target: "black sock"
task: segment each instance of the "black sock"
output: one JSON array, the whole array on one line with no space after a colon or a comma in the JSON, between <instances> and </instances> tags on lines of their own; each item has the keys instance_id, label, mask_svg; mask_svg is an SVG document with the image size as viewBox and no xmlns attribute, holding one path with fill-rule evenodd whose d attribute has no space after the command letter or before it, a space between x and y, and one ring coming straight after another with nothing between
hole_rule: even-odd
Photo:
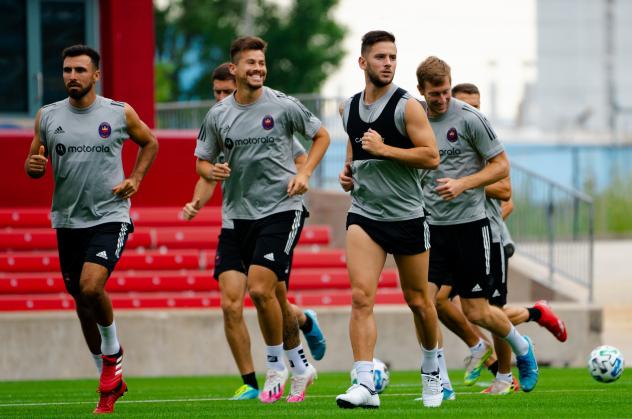
<instances>
[{"instance_id":1,"label":"black sock","mask_svg":"<svg viewBox=\"0 0 632 419\"><path fill-rule=\"evenodd\" d=\"M256 389L259 389L258 384L256 378L255 372L251 372L253 373L246 374L241 376L244 384L250 385L252 387Z\"/></svg>"},{"instance_id":2,"label":"black sock","mask_svg":"<svg viewBox=\"0 0 632 419\"><path fill-rule=\"evenodd\" d=\"M498 362L497 360L492 364L487 367L487 368L490 372L495 377L498 371Z\"/></svg>"},{"instance_id":3,"label":"black sock","mask_svg":"<svg viewBox=\"0 0 632 419\"><path fill-rule=\"evenodd\" d=\"M540 310L534 307L530 307L532 308L527 308L529 315L527 321L537 321L540 319L541 315L541 314Z\"/></svg>"},{"instance_id":4,"label":"black sock","mask_svg":"<svg viewBox=\"0 0 632 419\"><path fill-rule=\"evenodd\" d=\"M312 329L313 324L312 320L309 316L305 316L306 320L305 322L300 328L303 333L310 333Z\"/></svg>"}]
</instances>

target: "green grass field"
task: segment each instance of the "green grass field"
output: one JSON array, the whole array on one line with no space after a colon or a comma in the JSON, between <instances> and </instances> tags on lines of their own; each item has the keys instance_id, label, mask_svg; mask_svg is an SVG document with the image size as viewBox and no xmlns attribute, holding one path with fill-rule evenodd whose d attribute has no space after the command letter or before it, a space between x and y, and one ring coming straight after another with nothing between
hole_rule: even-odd
<instances>
[{"instance_id":1,"label":"green grass field","mask_svg":"<svg viewBox=\"0 0 632 419\"><path fill-rule=\"evenodd\" d=\"M307 417L311 418L360 416L375 418L439 417L558 418L632 418L632 375L624 373L620 380L611 384L600 384L593 380L585 369L560 369L542 368L539 386L531 393L518 393L508 396L491 396L479 394L483 383L470 387L462 386L462 371L454 370L451 375L457 394L456 401L446 402L438 409L427 409L414 399L420 396L420 378L416 372L392 372L390 385L381 396L381 407L377 410L342 410L335 405L335 396L347 388L349 380L347 373L323 373L309 391L305 402L292 405L282 401L266 406L255 400L235 402L227 399L241 382L236 376L159 378L126 378L130 391L116 403L116 415L128 417L228 417L233 418L264 417ZM0 382L0 417L51 417L90 416L97 402L96 380L62 380L50 381ZM484 372L481 380L489 381L492 376Z\"/></svg>"}]
</instances>

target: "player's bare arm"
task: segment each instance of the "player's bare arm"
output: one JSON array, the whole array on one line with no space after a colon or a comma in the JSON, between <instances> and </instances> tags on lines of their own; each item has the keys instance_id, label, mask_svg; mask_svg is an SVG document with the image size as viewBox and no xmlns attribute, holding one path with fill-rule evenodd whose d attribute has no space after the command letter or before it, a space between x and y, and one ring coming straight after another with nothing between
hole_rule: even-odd
<instances>
[{"instance_id":1,"label":"player's bare arm","mask_svg":"<svg viewBox=\"0 0 632 419\"><path fill-rule=\"evenodd\" d=\"M503 201L508 201L511 197L512 192L510 179L511 178L507 177L485 187L485 193L487 198L497 199Z\"/></svg>"},{"instance_id":2,"label":"player's bare arm","mask_svg":"<svg viewBox=\"0 0 632 419\"><path fill-rule=\"evenodd\" d=\"M353 188L353 182L351 166L352 160L352 147L350 142L348 140L346 148L346 156L344 166L342 170L339 175L339 182L342 188L346 192L350 192Z\"/></svg>"},{"instance_id":3,"label":"player's bare arm","mask_svg":"<svg viewBox=\"0 0 632 419\"><path fill-rule=\"evenodd\" d=\"M372 154L378 156L398 161L409 166L421 169L435 169L439 166L440 159L433 130L428 121L426 114L417 100L411 98L407 101L405 111L405 117L407 134L414 146L413 148L407 149L389 146L384 143L382 137L375 131L371 129L362 137L362 148Z\"/></svg>"},{"instance_id":4,"label":"player's bare arm","mask_svg":"<svg viewBox=\"0 0 632 419\"><path fill-rule=\"evenodd\" d=\"M183 215L185 220L192 220L198 213L201 208L212 198L216 185L216 181L211 181L201 176L196 183L192 200L184 205L183 210Z\"/></svg>"},{"instance_id":5,"label":"player's bare arm","mask_svg":"<svg viewBox=\"0 0 632 419\"><path fill-rule=\"evenodd\" d=\"M289 182L287 190L289 196L300 195L307 192L309 179L315 169L322 159L330 143L330 138L329 134L325 128L321 126L312 139L313 143L308 153L307 159L295 177Z\"/></svg>"},{"instance_id":6,"label":"player's bare arm","mask_svg":"<svg viewBox=\"0 0 632 419\"><path fill-rule=\"evenodd\" d=\"M133 108L125 103L125 114L127 126L127 131L132 141L137 144L140 148L134 167L130 176L117 185L112 188L112 192L123 199L128 199L138 191L140 184L154 160L157 154L159 146L156 138L149 128L139 117Z\"/></svg>"},{"instance_id":7,"label":"player's bare arm","mask_svg":"<svg viewBox=\"0 0 632 419\"><path fill-rule=\"evenodd\" d=\"M513 200L510 198L509 200L501 202L501 214L504 221L513 211L514 207Z\"/></svg>"},{"instance_id":8,"label":"player's bare arm","mask_svg":"<svg viewBox=\"0 0 632 419\"><path fill-rule=\"evenodd\" d=\"M476 173L459 179L445 178L436 179L437 185L434 189L441 195L443 199L448 201L453 199L460 195L463 191L488 185L498 181L509 176L509 162L504 151L488 160L487 164L483 169Z\"/></svg>"},{"instance_id":9,"label":"player's bare arm","mask_svg":"<svg viewBox=\"0 0 632 419\"><path fill-rule=\"evenodd\" d=\"M29 154L25 162L25 172L32 178L41 178L45 173L47 161L46 152L45 148L40 139L40 127L41 109L37 114L35 119L34 130L35 134L29 149Z\"/></svg>"}]
</instances>

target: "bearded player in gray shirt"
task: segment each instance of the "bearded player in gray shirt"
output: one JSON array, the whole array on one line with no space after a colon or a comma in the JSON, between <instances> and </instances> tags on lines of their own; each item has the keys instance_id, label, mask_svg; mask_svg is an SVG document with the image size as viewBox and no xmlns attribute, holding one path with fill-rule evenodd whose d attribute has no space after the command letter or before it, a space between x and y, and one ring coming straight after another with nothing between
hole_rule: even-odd
<instances>
[{"instance_id":1,"label":"bearded player in gray shirt","mask_svg":"<svg viewBox=\"0 0 632 419\"><path fill-rule=\"evenodd\" d=\"M351 191L352 202L347 218L346 255L352 295L352 303L349 331L358 381L335 399L340 408L379 408L380 400L373 383L373 353L377 337L376 325L373 310L379 279L388 253L392 253L397 265L403 294L412 313L422 353L421 368L423 406L438 407L442 404L443 392L440 381L437 354L437 314L428 291L429 231L424 217L421 184L421 169L435 169L439 161L434 135L419 102L393 83L397 62L397 51L394 35L385 31L370 31L363 36L359 64L364 73L365 89L345 102L341 110L344 128L348 135L346 162L339 179L344 191Z\"/></svg>"},{"instance_id":2,"label":"bearded player in gray shirt","mask_svg":"<svg viewBox=\"0 0 632 419\"><path fill-rule=\"evenodd\" d=\"M429 120L435 134L441 158L439 169L430 173L424 184L424 196L429 214L432 252L430 258L429 281L439 288L444 284L451 284L459 295L464 313L469 320L506 340L516 355L521 388L528 392L535 388L539 374L531 340L520 335L503 311L487 302L492 277L490 263L491 238L489 222L486 215L484 187L508 176L509 164L503 148L485 117L469 105L451 97L451 74L449 65L437 57L429 57L417 67L418 89L427 101Z\"/></svg>"},{"instance_id":3,"label":"bearded player in gray shirt","mask_svg":"<svg viewBox=\"0 0 632 419\"><path fill-rule=\"evenodd\" d=\"M196 165L198 174L206 179L223 181L223 209L232 219L241 259L247 275L248 291L256 307L261 330L266 346L268 370L264 387L259 396L262 403L274 403L282 397L288 372L283 361L284 348L292 373L292 383L287 402L303 402L307 386L316 378L316 370L309 363L300 342L296 320L287 298L286 288L277 288L278 281L289 281L293 251L299 237L306 216L301 197L307 190L309 178L322 158L329 144L329 135L315 116L295 99L263 86L267 70L265 58L266 43L261 38L249 36L238 38L232 43L230 51L231 59L230 70L237 82L237 92L212 107L206 117L199 134L195 154L198 159ZM314 140L307 159L297 174L293 161L292 139L295 132ZM221 151L227 162L214 164Z\"/></svg>"},{"instance_id":4,"label":"bearded player in gray shirt","mask_svg":"<svg viewBox=\"0 0 632 419\"><path fill-rule=\"evenodd\" d=\"M63 65L63 79L69 98L40 108L35 120L35 133L25 165L26 173L33 178L42 178L50 156L55 184L51 214L52 227L56 229L61 269L67 291L72 295L85 339L100 371L100 399L94 413L113 413L115 401L128 390L122 378L122 366L123 350L118 341L111 302L105 288L107 280L119 259L133 226L129 215L130 203L129 198L136 193L158 150L158 141L129 104L96 95L96 84L100 77L98 52L84 45L74 45L62 51ZM122 145L128 137L141 147L136 163L129 177L124 177L121 155Z\"/></svg>"}]
</instances>

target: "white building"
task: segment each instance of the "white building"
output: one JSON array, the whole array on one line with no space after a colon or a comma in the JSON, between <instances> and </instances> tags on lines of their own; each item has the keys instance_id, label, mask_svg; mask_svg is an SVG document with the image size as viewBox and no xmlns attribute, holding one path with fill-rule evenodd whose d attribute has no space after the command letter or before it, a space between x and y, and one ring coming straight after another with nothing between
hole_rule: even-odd
<instances>
[{"instance_id":1,"label":"white building","mask_svg":"<svg viewBox=\"0 0 632 419\"><path fill-rule=\"evenodd\" d=\"M535 125L544 131L565 132L579 131L598 133L610 132L612 128L619 138L632 137L632 0L537 0L537 78L532 91L526 98L525 123Z\"/></svg>"}]
</instances>

